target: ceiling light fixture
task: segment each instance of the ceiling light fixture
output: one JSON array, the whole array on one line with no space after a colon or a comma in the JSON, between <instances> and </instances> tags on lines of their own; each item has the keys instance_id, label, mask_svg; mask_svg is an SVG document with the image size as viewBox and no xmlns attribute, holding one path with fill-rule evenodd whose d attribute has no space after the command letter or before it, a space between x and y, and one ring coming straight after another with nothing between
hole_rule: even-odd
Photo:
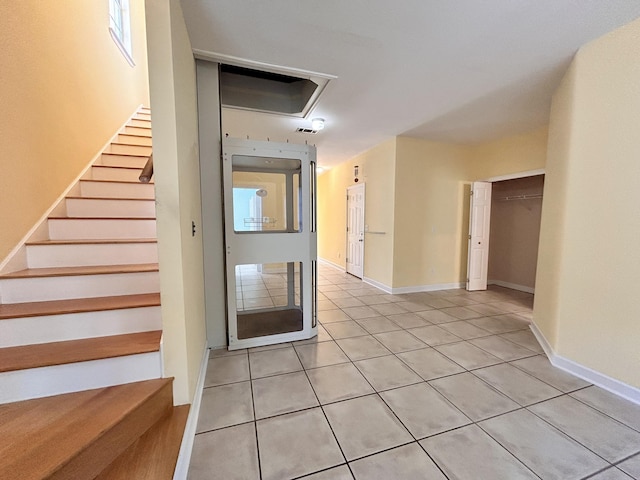
<instances>
[{"instance_id":1,"label":"ceiling light fixture","mask_svg":"<svg viewBox=\"0 0 640 480\"><path fill-rule=\"evenodd\" d=\"M324 128L325 124L325 120L322 118L313 118L311 122L311 128L316 131L321 130Z\"/></svg>"}]
</instances>

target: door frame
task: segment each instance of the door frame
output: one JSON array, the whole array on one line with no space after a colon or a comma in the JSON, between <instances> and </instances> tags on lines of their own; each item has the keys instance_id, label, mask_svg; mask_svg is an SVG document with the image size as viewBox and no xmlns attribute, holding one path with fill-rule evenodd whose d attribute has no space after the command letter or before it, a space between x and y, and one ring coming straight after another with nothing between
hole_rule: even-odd
<instances>
[{"instance_id":1,"label":"door frame","mask_svg":"<svg viewBox=\"0 0 640 480\"><path fill-rule=\"evenodd\" d=\"M543 169L537 169L512 173L513 174L505 174L482 179L474 180L476 181L493 183L508 180L523 178L541 175L546 175L546 169L542 168ZM470 207L469 216L469 229L468 233L469 241L470 242L472 219L473 210ZM468 249L467 254L467 280L469 277L469 264L471 252L469 247ZM468 290L468 280L464 287ZM471 191L473 188L473 182L470 183ZM489 204L489 212L491 208L491 204ZM488 275L488 267L486 270ZM471 207L471 200L469 203Z\"/></svg>"},{"instance_id":2,"label":"door frame","mask_svg":"<svg viewBox=\"0 0 640 480\"><path fill-rule=\"evenodd\" d=\"M345 272L355 276L358 278L364 279L364 272L365 264L364 266L365 252L365 230L366 232L365 219L366 193L365 183L358 183L347 187L346 192L347 201L346 202L346 222L347 224L345 229L346 235L345 269ZM362 224L362 229L360 241L362 242L362 246L360 250L360 256L361 254L360 262L362 266L362 276L360 277L348 271L347 265L347 261L349 253L349 233L348 229L349 223L349 195L350 191L356 189L362 189L362 212L361 216Z\"/></svg>"}]
</instances>

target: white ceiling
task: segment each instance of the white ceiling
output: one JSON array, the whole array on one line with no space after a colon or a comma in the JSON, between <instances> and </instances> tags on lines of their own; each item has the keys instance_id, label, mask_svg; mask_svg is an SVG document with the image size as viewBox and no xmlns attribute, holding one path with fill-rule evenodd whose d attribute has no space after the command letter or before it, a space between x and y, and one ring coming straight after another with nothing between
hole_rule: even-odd
<instances>
[{"instance_id":1,"label":"white ceiling","mask_svg":"<svg viewBox=\"0 0 640 480\"><path fill-rule=\"evenodd\" d=\"M476 143L530 130L547 123L551 97L572 57L581 45L640 16L640 0L375 0L181 0L193 49L291 68L307 70L337 76L327 87L307 119L226 109L223 113L223 131L235 137L302 143L306 140L317 145L320 165L331 166L344 161L396 135L405 135L438 141ZM309 128L311 118L326 118L326 128L316 135L294 133L297 127Z\"/></svg>"}]
</instances>

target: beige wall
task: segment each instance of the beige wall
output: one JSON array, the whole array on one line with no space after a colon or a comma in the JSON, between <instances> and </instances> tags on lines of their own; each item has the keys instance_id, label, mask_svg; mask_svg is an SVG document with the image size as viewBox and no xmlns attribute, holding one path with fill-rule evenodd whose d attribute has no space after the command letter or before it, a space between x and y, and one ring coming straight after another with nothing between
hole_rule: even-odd
<instances>
[{"instance_id":1,"label":"beige wall","mask_svg":"<svg viewBox=\"0 0 640 480\"><path fill-rule=\"evenodd\" d=\"M174 377L174 400L176 404L190 403L194 395L206 341L204 306L203 253L201 229L200 174L199 167L196 80L195 64L180 5L179 0L161 2L147 0L147 17L151 105L153 112L154 159L163 328L163 352L165 375ZM191 234L191 221L196 223L196 235Z\"/></svg>"},{"instance_id":2,"label":"beige wall","mask_svg":"<svg viewBox=\"0 0 640 480\"><path fill-rule=\"evenodd\" d=\"M463 281L466 276L466 259L469 201L468 188L469 172L468 147L438 143L406 137L398 137L397 144L394 228L393 288L429 285L456 284Z\"/></svg>"},{"instance_id":3,"label":"beige wall","mask_svg":"<svg viewBox=\"0 0 640 480\"><path fill-rule=\"evenodd\" d=\"M557 354L637 388L640 384L640 321L640 297L637 290L640 254L636 244L640 234L640 190L637 184L640 177L640 138L636 132L640 121L640 43L640 19L588 44L580 50L554 99L551 121L548 165L543 214L538 283L550 285L536 295L533 318Z\"/></svg>"},{"instance_id":4,"label":"beige wall","mask_svg":"<svg viewBox=\"0 0 640 480\"><path fill-rule=\"evenodd\" d=\"M498 182L492 184L492 196L488 275L489 281L513 288L525 288L529 291L534 290L535 284L542 202L544 175L528 177ZM534 198L507 200L506 199L521 196L540 196L540 198Z\"/></svg>"},{"instance_id":5,"label":"beige wall","mask_svg":"<svg viewBox=\"0 0 640 480\"><path fill-rule=\"evenodd\" d=\"M353 166L358 165L361 173L359 178L365 185L365 223L371 231L385 232L385 235L365 235L365 263L364 276L386 285L392 285L393 249L395 155L396 139L392 139L318 176L318 256L340 266L345 267L346 237L346 187L354 185Z\"/></svg>"},{"instance_id":6,"label":"beige wall","mask_svg":"<svg viewBox=\"0 0 640 480\"><path fill-rule=\"evenodd\" d=\"M0 192L0 263L5 258L140 104L148 104L147 58L143 0L131 0L133 55L136 66L131 68L109 34L108 0L65 0L63 9L59 2L45 2L38 0L22 0L13 2L2 2L0 21L2 40L0 60L0 132Z\"/></svg>"}]
</instances>

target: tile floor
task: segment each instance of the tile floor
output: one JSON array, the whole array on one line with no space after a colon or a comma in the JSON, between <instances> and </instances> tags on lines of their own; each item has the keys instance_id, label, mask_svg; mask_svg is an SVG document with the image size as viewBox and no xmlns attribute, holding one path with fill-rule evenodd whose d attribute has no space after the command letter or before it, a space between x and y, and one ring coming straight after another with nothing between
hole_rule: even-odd
<instances>
[{"instance_id":1,"label":"tile floor","mask_svg":"<svg viewBox=\"0 0 640 480\"><path fill-rule=\"evenodd\" d=\"M190 480L209 479L277 480L299 478L318 480L379 479L498 479L619 480L640 479L640 407L617 397L551 366L528 327L531 316L532 295L500 288L471 293L457 290L391 296L323 264L320 271L319 333L317 339L233 352L218 350L211 353L189 474Z\"/></svg>"}]
</instances>

